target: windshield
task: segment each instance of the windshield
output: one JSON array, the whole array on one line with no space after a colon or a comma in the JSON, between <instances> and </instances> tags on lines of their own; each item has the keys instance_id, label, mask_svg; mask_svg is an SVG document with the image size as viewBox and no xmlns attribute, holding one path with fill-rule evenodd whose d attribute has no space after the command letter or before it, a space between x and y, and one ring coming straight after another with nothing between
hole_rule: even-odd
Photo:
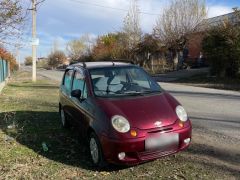
<instances>
[{"instance_id":1,"label":"windshield","mask_svg":"<svg viewBox=\"0 0 240 180\"><path fill-rule=\"evenodd\" d=\"M105 97L120 96L144 95L145 94L157 93L161 92L161 89L158 83L155 81L144 71L141 68L132 66L134 67L112 67L98 68L90 70L91 77L93 85L94 94L97 96Z\"/></svg>"}]
</instances>

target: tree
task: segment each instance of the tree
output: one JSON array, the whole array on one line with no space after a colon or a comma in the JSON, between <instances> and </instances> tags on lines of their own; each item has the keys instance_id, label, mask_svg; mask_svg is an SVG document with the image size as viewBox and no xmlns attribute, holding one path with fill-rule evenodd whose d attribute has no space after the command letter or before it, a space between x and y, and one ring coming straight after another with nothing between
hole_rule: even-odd
<instances>
[{"instance_id":1,"label":"tree","mask_svg":"<svg viewBox=\"0 0 240 180\"><path fill-rule=\"evenodd\" d=\"M141 42L137 45L137 49L136 53L142 57L138 60L138 64L140 64L140 66L144 66L150 58L150 55L154 53L158 50L159 50L160 47L159 42L154 36L149 34L145 34L143 37Z\"/></svg>"},{"instance_id":2,"label":"tree","mask_svg":"<svg viewBox=\"0 0 240 180\"><path fill-rule=\"evenodd\" d=\"M205 0L171 0L169 7L167 7L159 17L157 21L156 20L156 25L153 31L155 36L160 40L162 44L168 48L172 49L175 51L182 50L186 43L188 39L189 35L193 34L202 30L203 23L206 16L206 9Z\"/></svg>"},{"instance_id":3,"label":"tree","mask_svg":"<svg viewBox=\"0 0 240 180\"><path fill-rule=\"evenodd\" d=\"M6 60L10 65L10 69L11 71L16 70L18 69L18 65L14 56L3 47L0 47L0 59Z\"/></svg>"},{"instance_id":4,"label":"tree","mask_svg":"<svg viewBox=\"0 0 240 180\"><path fill-rule=\"evenodd\" d=\"M66 57L64 52L62 51L57 50L57 51L51 53L48 57L48 65L52 67L53 68L55 68L59 65L64 63L64 60L65 62L67 58Z\"/></svg>"},{"instance_id":5,"label":"tree","mask_svg":"<svg viewBox=\"0 0 240 180\"><path fill-rule=\"evenodd\" d=\"M123 41L124 36L123 33L109 33L109 34L101 36L97 39L96 45L93 47L92 54L94 60L98 60L115 59L119 59L126 58L124 42Z\"/></svg>"},{"instance_id":6,"label":"tree","mask_svg":"<svg viewBox=\"0 0 240 180\"><path fill-rule=\"evenodd\" d=\"M25 11L22 6L20 0L1 0L0 3L0 44L9 44L14 43L12 39L17 38L21 35L21 31L26 15Z\"/></svg>"},{"instance_id":7,"label":"tree","mask_svg":"<svg viewBox=\"0 0 240 180\"><path fill-rule=\"evenodd\" d=\"M236 22L231 22L231 20L225 20L217 26L211 28L203 40L202 47L203 45L203 51L207 58L210 63L211 71L212 75L216 75L219 77L236 77L239 71L240 65L240 21L239 10L235 10L235 12Z\"/></svg>"},{"instance_id":8,"label":"tree","mask_svg":"<svg viewBox=\"0 0 240 180\"><path fill-rule=\"evenodd\" d=\"M128 58L133 58L134 51L138 44L141 40L142 33L140 25L140 16L139 18L140 11L137 2L137 0L131 0L129 10L125 18L124 17L123 28L123 32L125 36L125 43L126 43L125 47L129 54L128 53Z\"/></svg>"},{"instance_id":9,"label":"tree","mask_svg":"<svg viewBox=\"0 0 240 180\"><path fill-rule=\"evenodd\" d=\"M93 41L91 37L87 34L84 35L78 39L76 39L72 40L67 43L66 49L72 61L77 61L81 59L81 57L90 55L92 47Z\"/></svg>"},{"instance_id":10,"label":"tree","mask_svg":"<svg viewBox=\"0 0 240 180\"><path fill-rule=\"evenodd\" d=\"M27 66L33 65L32 64L32 57L30 56L26 57L25 58L25 62L23 63Z\"/></svg>"}]
</instances>

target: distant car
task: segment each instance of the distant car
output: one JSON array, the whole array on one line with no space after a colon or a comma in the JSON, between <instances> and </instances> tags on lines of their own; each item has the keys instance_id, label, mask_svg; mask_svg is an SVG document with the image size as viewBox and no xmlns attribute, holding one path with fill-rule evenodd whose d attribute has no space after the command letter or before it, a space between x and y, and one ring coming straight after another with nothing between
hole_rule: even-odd
<instances>
[{"instance_id":1,"label":"distant car","mask_svg":"<svg viewBox=\"0 0 240 180\"><path fill-rule=\"evenodd\" d=\"M117 62L88 62L84 63L80 63L69 66L65 71L60 89L60 95L59 110L63 127L76 126L87 141L93 165L102 166L107 162L116 164L133 165L158 158L178 152L188 147L191 140L191 123L185 110L176 99L162 89L158 83L141 68L132 64Z\"/></svg>"}]
</instances>

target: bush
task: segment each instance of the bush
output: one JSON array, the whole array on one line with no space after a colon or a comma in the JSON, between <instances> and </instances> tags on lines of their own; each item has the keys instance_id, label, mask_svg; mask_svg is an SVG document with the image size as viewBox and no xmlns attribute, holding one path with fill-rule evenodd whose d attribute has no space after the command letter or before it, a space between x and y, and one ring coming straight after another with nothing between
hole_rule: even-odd
<instances>
[{"instance_id":1,"label":"bush","mask_svg":"<svg viewBox=\"0 0 240 180\"><path fill-rule=\"evenodd\" d=\"M33 57L29 56L25 58L24 64L27 66L31 66L32 64L32 58Z\"/></svg>"},{"instance_id":2,"label":"bush","mask_svg":"<svg viewBox=\"0 0 240 180\"><path fill-rule=\"evenodd\" d=\"M12 54L2 47L0 47L0 58L6 60L10 65L10 70L13 71L18 70L18 65L15 58Z\"/></svg>"},{"instance_id":3,"label":"bush","mask_svg":"<svg viewBox=\"0 0 240 180\"><path fill-rule=\"evenodd\" d=\"M223 24L217 27L212 28L207 34L203 41L202 48L203 46L203 51L207 58L210 64L211 69L211 73L212 75L216 75L219 77L229 77L233 78L237 77L238 72L240 67L240 27L232 24L229 22L224 22Z\"/></svg>"},{"instance_id":4,"label":"bush","mask_svg":"<svg viewBox=\"0 0 240 180\"><path fill-rule=\"evenodd\" d=\"M64 60L65 62L67 58L66 57L63 51L56 51L52 53L48 56L48 65L51 67L55 68L61 64L63 64Z\"/></svg>"}]
</instances>

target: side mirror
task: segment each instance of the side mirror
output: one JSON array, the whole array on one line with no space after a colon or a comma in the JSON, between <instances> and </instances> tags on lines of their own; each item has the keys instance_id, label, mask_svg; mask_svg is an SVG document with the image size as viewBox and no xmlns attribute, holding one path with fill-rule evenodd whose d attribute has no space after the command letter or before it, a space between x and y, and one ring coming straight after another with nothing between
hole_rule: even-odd
<instances>
[{"instance_id":1,"label":"side mirror","mask_svg":"<svg viewBox=\"0 0 240 180\"><path fill-rule=\"evenodd\" d=\"M74 89L71 93L71 96L79 99L81 98L81 90L77 89L75 91Z\"/></svg>"}]
</instances>

